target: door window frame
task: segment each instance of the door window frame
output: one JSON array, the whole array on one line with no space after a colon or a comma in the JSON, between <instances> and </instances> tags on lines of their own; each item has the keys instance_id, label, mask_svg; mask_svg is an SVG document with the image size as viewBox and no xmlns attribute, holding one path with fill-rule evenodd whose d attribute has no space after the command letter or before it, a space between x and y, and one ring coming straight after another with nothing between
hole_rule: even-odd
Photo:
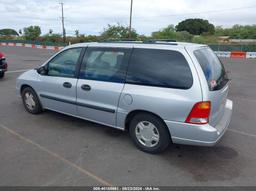
<instances>
[{"instance_id":1,"label":"door window frame","mask_svg":"<svg viewBox=\"0 0 256 191\"><path fill-rule=\"evenodd\" d=\"M80 59L79 67L78 71L79 71L77 75L78 79L85 80L90 80L102 82L119 83L125 83L128 69L130 60L132 54L133 48L117 47L98 47L94 46L96 47L87 47L81 60ZM122 81L118 82L117 82L102 80L82 78L80 76L82 66L84 59L85 61L85 70L86 72L86 67L89 56L89 51L110 51L108 52L114 51L118 52L119 49L121 51L119 52L124 52L124 56L122 64L126 65L124 71L125 73Z\"/></svg>"},{"instance_id":2,"label":"door window frame","mask_svg":"<svg viewBox=\"0 0 256 191\"><path fill-rule=\"evenodd\" d=\"M179 50L163 49L146 48L142 48L138 47L140 48L134 48L132 49L132 53L131 56L130 54L129 65L127 69L126 75L126 79L125 83L128 84L137 85L146 86L155 87L164 88L168 88L180 90L186 90L191 89L194 83L194 79L193 74L188 61L182 52L178 51ZM133 62L132 64L134 53L137 50L145 50L162 51L171 51L180 55L183 57L186 63L186 64L189 69L191 76L191 83L189 87L175 87L168 85L157 85L148 83L132 82L131 82L127 79L128 77L129 70L131 69Z\"/></svg>"},{"instance_id":3,"label":"door window frame","mask_svg":"<svg viewBox=\"0 0 256 191\"><path fill-rule=\"evenodd\" d=\"M44 68L45 71L46 69L46 74L39 74L41 75L51 77L69 78L78 78L80 71L80 69L81 63L85 54L87 47L84 47L80 46L82 47L74 47L65 49L59 52L51 58L50 59L47 63L40 67L39 70L40 68ZM77 61L75 65L75 71L74 76L60 76L48 75L48 70L50 62L52 62L56 57L65 52L69 50L75 49L79 49L79 48L81 49L80 54Z\"/></svg>"}]
</instances>

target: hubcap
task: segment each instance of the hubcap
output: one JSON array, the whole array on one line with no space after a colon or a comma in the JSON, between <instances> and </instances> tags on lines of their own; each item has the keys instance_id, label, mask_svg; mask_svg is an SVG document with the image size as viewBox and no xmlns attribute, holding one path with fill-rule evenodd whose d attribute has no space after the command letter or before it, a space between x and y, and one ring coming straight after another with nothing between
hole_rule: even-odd
<instances>
[{"instance_id":1,"label":"hubcap","mask_svg":"<svg viewBox=\"0 0 256 191\"><path fill-rule=\"evenodd\" d=\"M138 123L135 129L135 134L138 141L143 145L147 147L153 147L157 145L159 141L160 137L158 129L157 129L153 123L147 121L143 121Z\"/></svg>"},{"instance_id":2,"label":"hubcap","mask_svg":"<svg viewBox=\"0 0 256 191\"><path fill-rule=\"evenodd\" d=\"M35 108L36 104L34 100L33 94L29 93L31 92L26 92L25 95L25 102L26 106L29 110L33 110Z\"/></svg>"}]
</instances>

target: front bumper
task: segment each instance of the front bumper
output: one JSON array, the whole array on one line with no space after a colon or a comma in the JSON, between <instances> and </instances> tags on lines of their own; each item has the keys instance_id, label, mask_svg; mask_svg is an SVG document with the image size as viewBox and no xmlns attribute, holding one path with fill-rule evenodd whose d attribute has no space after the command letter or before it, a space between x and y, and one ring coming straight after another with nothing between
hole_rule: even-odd
<instances>
[{"instance_id":1,"label":"front bumper","mask_svg":"<svg viewBox=\"0 0 256 191\"><path fill-rule=\"evenodd\" d=\"M169 129L172 139L173 143L190 145L207 146L212 146L216 144L224 134L229 124L231 119L233 106L233 102L231 100L227 99L225 106L225 110L223 116L217 125L214 127L209 124L201 125L192 124L177 122L169 121L165 121Z\"/></svg>"}]
</instances>

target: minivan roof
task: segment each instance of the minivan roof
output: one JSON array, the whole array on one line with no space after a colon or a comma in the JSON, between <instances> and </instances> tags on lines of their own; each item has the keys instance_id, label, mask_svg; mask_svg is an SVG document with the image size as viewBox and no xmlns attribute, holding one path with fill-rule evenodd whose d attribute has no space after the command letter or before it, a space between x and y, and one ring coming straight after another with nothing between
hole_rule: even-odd
<instances>
[{"instance_id":1,"label":"minivan roof","mask_svg":"<svg viewBox=\"0 0 256 191\"><path fill-rule=\"evenodd\" d=\"M206 45L192 43L178 42L166 42L162 41L156 42L150 42L132 41L118 41L116 42L98 42L80 43L75 44L68 46L71 47L88 47L86 46L95 47L93 46L100 47L107 47L126 48L143 48L162 49L178 49L191 48L196 49L208 46Z\"/></svg>"}]
</instances>

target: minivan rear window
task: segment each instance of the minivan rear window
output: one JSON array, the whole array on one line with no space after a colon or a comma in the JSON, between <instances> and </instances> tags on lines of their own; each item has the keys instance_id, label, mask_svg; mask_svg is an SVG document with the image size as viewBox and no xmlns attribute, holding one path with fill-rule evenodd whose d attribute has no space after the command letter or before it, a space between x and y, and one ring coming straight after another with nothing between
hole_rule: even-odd
<instances>
[{"instance_id":1,"label":"minivan rear window","mask_svg":"<svg viewBox=\"0 0 256 191\"><path fill-rule=\"evenodd\" d=\"M222 89L226 84L228 81L227 75L225 69L223 65L215 53L209 48L205 48L197 50L196 51L195 49L194 54L198 61L201 66L208 84L209 88L211 91L218 90Z\"/></svg>"},{"instance_id":2,"label":"minivan rear window","mask_svg":"<svg viewBox=\"0 0 256 191\"><path fill-rule=\"evenodd\" d=\"M193 79L191 71L189 66L185 58L181 53L177 51L167 50L149 49L135 48L133 51L128 70L127 74L126 83L142 85L172 88L183 89L189 89L193 83Z\"/></svg>"}]
</instances>

